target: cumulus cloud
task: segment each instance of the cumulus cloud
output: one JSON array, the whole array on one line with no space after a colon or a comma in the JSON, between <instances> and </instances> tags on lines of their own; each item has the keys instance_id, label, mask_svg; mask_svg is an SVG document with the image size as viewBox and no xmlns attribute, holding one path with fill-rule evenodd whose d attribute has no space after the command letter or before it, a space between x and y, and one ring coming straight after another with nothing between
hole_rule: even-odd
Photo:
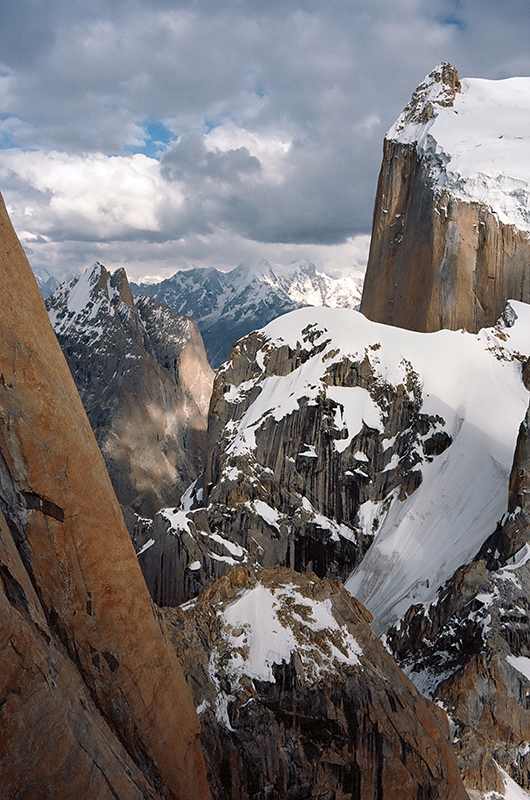
<instances>
[{"instance_id":1,"label":"cumulus cloud","mask_svg":"<svg viewBox=\"0 0 530 800\"><path fill-rule=\"evenodd\" d=\"M170 206L176 211L184 202L177 184L171 185L161 180L159 162L140 154L110 157L100 153L77 156L54 151L46 153L37 151L8 150L3 152L0 161L0 180L9 188L9 208L20 231L24 219L28 220L27 225L34 233L58 240L113 240L148 237L159 232L158 210L162 206Z\"/></svg>"},{"instance_id":2,"label":"cumulus cloud","mask_svg":"<svg viewBox=\"0 0 530 800\"><path fill-rule=\"evenodd\" d=\"M90 0L49 0L4 0L0 12L0 149L0 184L32 259L56 271L97 258L132 262L150 271L150 259L163 269L195 263L224 263L232 247L232 266L249 255L309 250L333 254L338 261L369 233L383 135L407 102L414 88L439 60L450 60L462 75L498 78L530 73L528 0L440 0L436 4L423 0L326 0L245 0Z\"/></svg>"}]
</instances>

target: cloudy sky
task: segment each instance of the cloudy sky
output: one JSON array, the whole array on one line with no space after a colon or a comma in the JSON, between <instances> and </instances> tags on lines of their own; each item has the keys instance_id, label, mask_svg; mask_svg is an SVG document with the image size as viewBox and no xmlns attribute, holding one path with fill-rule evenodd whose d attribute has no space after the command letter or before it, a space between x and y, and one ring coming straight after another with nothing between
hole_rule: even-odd
<instances>
[{"instance_id":1,"label":"cloudy sky","mask_svg":"<svg viewBox=\"0 0 530 800\"><path fill-rule=\"evenodd\" d=\"M61 276L88 266L97 258L111 268L124 264L131 276L164 275L193 265L231 268L247 257L262 256L282 264L305 257L338 272L361 265L366 255L383 136L423 78L440 61L449 60L463 77L500 78L530 74L530 4L523 0L259 0L0 0L0 188L32 264Z\"/></svg>"}]
</instances>

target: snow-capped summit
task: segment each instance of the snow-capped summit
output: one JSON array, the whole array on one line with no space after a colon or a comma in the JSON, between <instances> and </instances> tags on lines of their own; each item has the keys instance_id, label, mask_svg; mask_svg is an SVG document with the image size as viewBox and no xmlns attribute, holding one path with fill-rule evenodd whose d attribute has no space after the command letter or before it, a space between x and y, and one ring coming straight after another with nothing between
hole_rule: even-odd
<instances>
[{"instance_id":1,"label":"snow-capped summit","mask_svg":"<svg viewBox=\"0 0 530 800\"><path fill-rule=\"evenodd\" d=\"M264 258L257 259L249 258L240 263L237 267L224 275L229 276L229 282L233 285L246 285L252 280L256 279L265 283L274 284L276 281L276 275L270 263Z\"/></svg>"},{"instance_id":2,"label":"snow-capped summit","mask_svg":"<svg viewBox=\"0 0 530 800\"><path fill-rule=\"evenodd\" d=\"M530 78L520 77L498 80L490 80L467 78L459 82L457 72L448 64L442 64L434 70L416 90L410 102L387 134L387 139L416 146L417 150L429 158L431 176L438 189L448 189L453 197L466 201L482 203L492 209L503 223L513 225L522 230L530 231Z\"/></svg>"},{"instance_id":3,"label":"snow-capped summit","mask_svg":"<svg viewBox=\"0 0 530 800\"><path fill-rule=\"evenodd\" d=\"M465 328L474 332L496 323L509 298L530 303L529 265L530 247L530 77L516 77L498 81L473 78L459 79L456 70L447 63L434 69L413 93L411 100L386 136L374 214L374 225L361 309L370 319L420 331Z\"/></svg>"},{"instance_id":4,"label":"snow-capped summit","mask_svg":"<svg viewBox=\"0 0 530 800\"><path fill-rule=\"evenodd\" d=\"M48 297L57 289L61 282L45 268L41 266L33 266L32 270L42 295L45 300Z\"/></svg>"},{"instance_id":5,"label":"snow-capped summit","mask_svg":"<svg viewBox=\"0 0 530 800\"><path fill-rule=\"evenodd\" d=\"M100 262L96 263L69 282L63 282L47 300L47 307L51 322L58 336L73 332L76 327L82 330L84 337L88 336L96 341L101 338L104 328L108 323L109 313L113 318L120 312L129 316L133 301L124 269L117 270L112 276Z\"/></svg>"},{"instance_id":6,"label":"snow-capped summit","mask_svg":"<svg viewBox=\"0 0 530 800\"><path fill-rule=\"evenodd\" d=\"M360 300L362 274L356 273L346 277L334 278L318 270L312 262L302 261L285 266L272 265L265 259L248 259L226 274L214 268L182 271L159 283L150 285L131 285L134 296L149 295L166 304L176 313L192 316L199 325L210 361L215 368L227 358L234 343L249 332L266 324L276 317L303 306L319 306L356 308Z\"/></svg>"},{"instance_id":7,"label":"snow-capped summit","mask_svg":"<svg viewBox=\"0 0 530 800\"><path fill-rule=\"evenodd\" d=\"M461 92L462 86L456 70L447 62L443 62L434 68L414 92L409 102L386 136L387 139L398 139L402 141L416 141L422 137L428 128L428 124L437 116L441 108L448 108L453 107L456 94Z\"/></svg>"}]
</instances>

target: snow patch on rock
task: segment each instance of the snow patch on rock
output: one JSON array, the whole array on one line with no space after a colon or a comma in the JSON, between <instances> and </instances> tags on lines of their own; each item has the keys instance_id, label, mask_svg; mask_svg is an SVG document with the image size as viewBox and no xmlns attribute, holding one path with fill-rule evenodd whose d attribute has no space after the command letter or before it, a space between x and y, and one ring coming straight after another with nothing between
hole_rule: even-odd
<instances>
[{"instance_id":1,"label":"snow patch on rock","mask_svg":"<svg viewBox=\"0 0 530 800\"><path fill-rule=\"evenodd\" d=\"M231 662L227 672L263 681L275 682L273 668L274 664L289 663L295 649L302 661L305 670L316 682L325 671L333 668L335 662L359 667L362 650L348 631L340 626L333 616L331 600L316 601L303 596L292 584L274 590L259 583L255 587L243 593L221 613L232 650ZM313 633L321 633L322 643L319 647L319 658L315 660L315 643L312 638Z\"/></svg>"},{"instance_id":2,"label":"snow patch on rock","mask_svg":"<svg viewBox=\"0 0 530 800\"><path fill-rule=\"evenodd\" d=\"M461 91L454 93L451 102L441 102L448 87L438 80L439 67L424 80L420 105L424 110L430 103L433 114L423 114L423 121L420 113L412 120L406 110L388 132L386 139L415 145L431 164L431 177L437 190L447 189L453 197L469 202L477 202L490 207L502 222L530 232L530 133L528 123L530 116L530 77L517 77L500 80L490 80L471 78L461 80Z\"/></svg>"}]
</instances>

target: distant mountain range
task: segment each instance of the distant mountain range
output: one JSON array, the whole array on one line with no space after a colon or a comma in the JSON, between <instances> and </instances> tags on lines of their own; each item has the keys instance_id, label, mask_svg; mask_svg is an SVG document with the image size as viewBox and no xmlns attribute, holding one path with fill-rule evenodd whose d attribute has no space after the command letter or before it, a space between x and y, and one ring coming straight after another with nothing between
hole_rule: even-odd
<instances>
[{"instance_id":1,"label":"distant mountain range","mask_svg":"<svg viewBox=\"0 0 530 800\"><path fill-rule=\"evenodd\" d=\"M229 272L222 272L214 268L197 268L179 272L157 284L130 283L133 296L149 295L171 308L175 314L185 314L194 318L198 324L211 365L216 368L227 359L234 343L252 331L262 327L278 316L305 306L324 306L334 308L357 308L360 302L362 287L362 276L359 272L347 277L335 278L318 270L313 263L306 261L297 262L287 266L272 265L265 259L245 261Z\"/></svg>"},{"instance_id":2,"label":"distant mountain range","mask_svg":"<svg viewBox=\"0 0 530 800\"><path fill-rule=\"evenodd\" d=\"M39 266L31 268L35 277L43 298L46 299L53 294L60 285L61 281L50 273L50 272L43 267L37 267Z\"/></svg>"}]
</instances>

